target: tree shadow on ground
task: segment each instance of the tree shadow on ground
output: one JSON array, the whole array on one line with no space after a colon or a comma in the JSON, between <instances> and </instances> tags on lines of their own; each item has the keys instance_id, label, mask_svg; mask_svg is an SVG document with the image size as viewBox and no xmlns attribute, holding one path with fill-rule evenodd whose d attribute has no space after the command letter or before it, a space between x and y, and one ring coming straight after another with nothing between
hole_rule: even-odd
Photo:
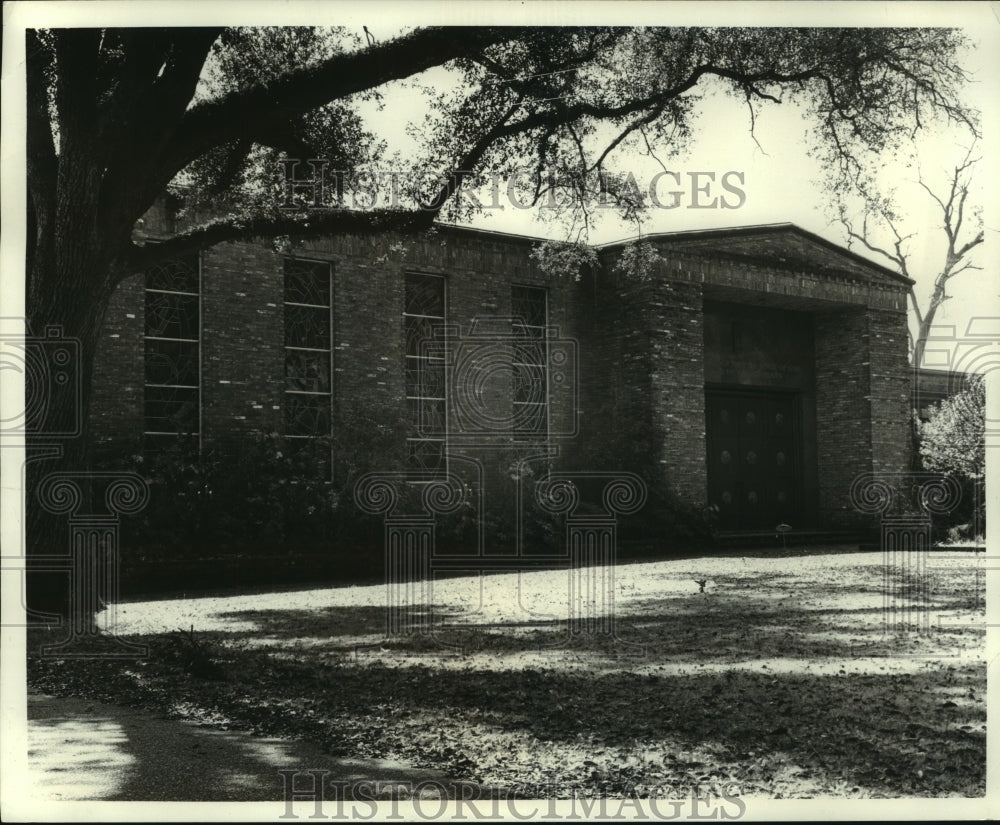
<instances>
[{"instance_id":1,"label":"tree shadow on ground","mask_svg":"<svg viewBox=\"0 0 1000 825\"><path fill-rule=\"evenodd\" d=\"M976 795L983 792L985 777L985 704L976 694L984 685L983 668L954 668L942 673L888 674L789 675L737 669L724 672L665 676L619 673L596 676L588 673L549 670L495 671L448 670L418 666L400 670L376 667L336 669L316 698L326 713L342 719L376 712L390 729L403 718L435 719L438 726L451 726L456 737L478 726L525 735L544 742L591 743L642 750L661 762L686 749L710 747L721 765L740 764L748 777L766 783L769 757L792 763L802 772L861 786L877 794L933 794L945 789ZM289 695L296 695L293 681L287 680ZM752 774L755 763L761 763L761 776Z\"/></svg>"},{"instance_id":2,"label":"tree shadow on ground","mask_svg":"<svg viewBox=\"0 0 1000 825\"><path fill-rule=\"evenodd\" d=\"M312 741L336 756L385 756L437 766L461 778L478 779L482 759L509 760L511 752L527 751L529 760L554 762L562 785L585 787L599 771L610 771L627 754L641 754L642 765L629 778L693 788L701 775L738 781L744 792L773 793L780 775L821 788L857 787L872 795L982 795L985 785L985 666L926 662L923 669L906 673L778 672L749 663L713 672L691 658L688 672L598 672L584 662L574 669L538 666L519 669L470 668L355 661L228 651L228 680L210 681L172 670L157 659L152 637L153 658L142 666L108 662L35 663L34 684L57 691L78 670L92 680L86 691L109 700L174 708L178 701L194 703L202 719L226 718L229 725L271 736L288 736ZM512 785L522 779L516 764L504 768Z\"/></svg>"},{"instance_id":3,"label":"tree shadow on ground","mask_svg":"<svg viewBox=\"0 0 1000 825\"><path fill-rule=\"evenodd\" d=\"M397 620L416 630L407 634L389 635L385 607L329 607L321 609L246 610L223 614L226 618L254 624L254 648L290 651L303 646L315 652L347 654L368 645L414 654L512 654L571 649L574 655L592 659L595 664L622 657L641 663L736 661L772 658L849 660L858 656L896 655L935 650L942 644L959 650L981 646L981 633L970 625L931 626L925 634L899 635L885 632L883 607L801 609L795 604L743 597L735 599L685 597L646 600L630 606L632 611L616 618L613 632L583 632L565 620L476 621L474 614L455 617L436 607L397 610ZM206 633L214 641L243 643L248 633ZM965 602L934 604L935 611L968 609ZM913 618L920 618L921 611L913 609Z\"/></svg>"},{"instance_id":4,"label":"tree shadow on ground","mask_svg":"<svg viewBox=\"0 0 1000 825\"><path fill-rule=\"evenodd\" d=\"M38 667L49 680L65 680L70 671L90 678L95 695L128 695L166 707L183 702L261 733L309 738L338 754L401 755L476 778L485 765L514 783L532 766L544 764L563 782L583 786L628 752L645 754L637 775L694 786L705 776L736 778L748 790L773 795L785 780L840 794L838 782L875 795L981 795L985 777L985 678L981 588L969 586L968 570L931 578L930 599L911 587L900 604L933 614L955 610L955 625L923 634L888 635L882 625L881 567L809 583L806 577L719 575L713 593L682 592L676 585L642 599L642 581L615 612L615 633L571 633L566 621L540 620L502 604L460 614L447 605L399 610L397 619L425 632L389 636L384 605L297 608L292 594L280 609L218 611L214 617L250 624L253 629L195 634L225 677L206 680L176 655L176 633L144 637L153 656L140 666L45 664ZM518 753L527 754L525 765L507 763ZM562 601L550 592L546 608Z\"/></svg>"}]
</instances>

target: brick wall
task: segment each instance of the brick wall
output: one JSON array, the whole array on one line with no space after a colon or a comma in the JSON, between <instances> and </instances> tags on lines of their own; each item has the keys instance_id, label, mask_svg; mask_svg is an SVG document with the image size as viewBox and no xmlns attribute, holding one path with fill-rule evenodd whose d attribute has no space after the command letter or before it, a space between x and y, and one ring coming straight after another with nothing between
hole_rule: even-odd
<instances>
[{"instance_id":1,"label":"brick wall","mask_svg":"<svg viewBox=\"0 0 1000 825\"><path fill-rule=\"evenodd\" d=\"M650 336L650 400L654 430L663 440L658 459L675 493L686 503L697 506L705 505L707 489L705 442L704 347L702 292L701 284L655 280L646 320Z\"/></svg>"},{"instance_id":2,"label":"brick wall","mask_svg":"<svg viewBox=\"0 0 1000 825\"><path fill-rule=\"evenodd\" d=\"M871 385L872 469L876 472L901 472L909 469L912 456L909 423L911 414L912 382L912 371L909 365L906 317L904 312L869 310L868 316L871 371Z\"/></svg>"},{"instance_id":3,"label":"brick wall","mask_svg":"<svg viewBox=\"0 0 1000 825\"><path fill-rule=\"evenodd\" d=\"M404 279L407 271L442 275L447 282L448 322L458 330L453 348L477 346L472 327L509 336L512 283L544 287L548 294L549 323L573 352L577 337L576 283L541 272L530 257L530 241L440 231L418 238L340 236L297 245L293 255L308 260L331 262L333 274L333 371L332 394L335 472L356 472L361 461L374 471L402 471L405 460ZM204 449L238 449L239 440L252 432L282 432L284 392L283 257L268 244L230 243L207 250L202 254L202 322L201 327L202 441ZM135 276L115 292L95 379L92 425L105 444L140 452L143 426L143 276ZM486 496L509 505L515 487L510 468L515 459L548 453L545 443L513 448L511 435L463 438L455 431L454 456L480 463ZM552 383L549 396L550 430L564 442L562 454L572 451L578 412L575 357ZM145 228L155 237L169 224L161 214L148 215ZM510 407L510 387L494 400ZM499 345L487 335L486 348ZM456 469L469 463L456 460Z\"/></svg>"},{"instance_id":4,"label":"brick wall","mask_svg":"<svg viewBox=\"0 0 1000 825\"><path fill-rule=\"evenodd\" d=\"M583 316L589 319L581 349L589 355L581 358L584 393L585 442L588 453L622 470L653 464L651 482L661 481L684 503L700 508L706 501L703 310L701 285L662 277L662 273L643 281L627 280L613 271L614 257L606 256L597 283L585 282L581 291L581 306L590 306Z\"/></svg>"},{"instance_id":5,"label":"brick wall","mask_svg":"<svg viewBox=\"0 0 1000 825\"><path fill-rule=\"evenodd\" d=\"M202 443L206 450L236 442L251 432L280 432L284 364L283 349L284 337L282 307L283 293L283 272L280 258L267 247L245 244L225 244L202 253Z\"/></svg>"},{"instance_id":6,"label":"brick wall","mask_svg":"<svg viewBox=\"0 0 1000 825\"><path fill-rule=\"evenodd\" d=\"M404 280L407 270L439 275L447 280L448 322L459 329L454 347L469 346L473 321L483 330L511 315L510 288L513 283L546 287L550 322L573 360L550 385L549 421L558 464L586 470L632 469L645 461L683 502L701 507L706 501L704 299L735 300L753 295L770 302L800 302L815 314L816 456L820 518L830 526L857 522L849 503L850 483L859 472L907 467L909 375L906 363L905 296L899 288L827 279L818 287L811 276L663 250L666 259L647 281L624 280L612 270L617 249L604 250L600 271L585 273L578 283L540 271L531 257L531 240L443 228L420 237L342 236L297 244L294 254L304 259L331 262L333 274L333 416L335 441L376 452L362 457L372 468L398 472L405 461ZM202 254L202 430L205 447L221 446L254 431L282 432L284 395L283 256L267 242L218 245ZM113 297L102 334L91 412L93 433L99 446L139 451L143 426L143 278L138 275L125 281ZM466 469L479 465L486 495L509 508L515 489L511 466L515 459L546 454L545 444L513 446L510 434L470 439L455 431L454 453ZM160 207L148 215L142 231L162 238L175 228L169 214ZM509 390L496 389L496 404L509 403Z\"/></svg>"},{"instance_id":7,"label":"brick wall","mask_svg":"<svg viewBox=\"0 0 1000 825\"><path fill-rule=\"evenodd\" d=\"M860 280L842 273L820 273L804 270L777 269L762 262L749 262L674 250L668 245L661 245L659 251L666 259L659 270L665 277L704 284L707 295L711 287L711 297L718 300L737 301L748 293L765 294L770 305L801 309L808 305L820 312L836 304L843 306L852 305L899 311L906 311L906 287L884 279Z\"/></svg>"},{"instance_id":8,"label":"brick wall","mask_svg":"<svg viewBox=\"0 0 1000 825\"><path fill-rule=\"evenodd\" d=\"M121 464L124 456L141 455L143 448L145 367L144 363L145 307L145 278L141 273L124 280L112 294L104 320L95 359L95 366L89 415L89 424L93 456L102 463ZM178 204L170 199L159 199L140 222L139 237L156 240L168 237L174 230L173 212Z\"/></svg>"},{"instance_id":9,"label":"brick wall","mask_svg":"<svg viewBox=\"0 0 1000 825\"><path fill-rule=\"evenodd\" d=\"M871 519L855 511L850 502L850 485L859 474L871 472L899 473L909 469L911 454L909 421L911 377L907 357L906 319L904 313L884 310L862 309L818 314L816 320L817 388L817 439L821 519L832 526L871 526Z\"/></svg>"},{"instance_id":10,"label":"brick wall","mask_svg":"<svg viewBox=\"0 0 1000 825\"><path fill-rule=\"evenodd\" d=\"M827 525L841 527L857 526L866 522L850 505L850 488L855 476L871 470L872 460L871 406L870 399L871 386L868 319L865 310L847 310L817 314L815 331L816 375L817 458L819 482L819 507L821 520Z\"/></svg>"}]
</instances>

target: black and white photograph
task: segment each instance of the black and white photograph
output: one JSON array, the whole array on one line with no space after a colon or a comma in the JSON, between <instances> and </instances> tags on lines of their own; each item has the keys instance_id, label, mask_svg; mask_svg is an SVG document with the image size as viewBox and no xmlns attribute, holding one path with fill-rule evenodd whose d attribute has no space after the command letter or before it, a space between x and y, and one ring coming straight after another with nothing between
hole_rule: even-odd
<instances>
[{"instance_id":1,"label":"black and white photograph","mask_svg":"<svg viewBox=\"0 0 1000 825\"><path fill-rule=\"evenodd\" d=\"M0 505L2 548L0 816L6 821L418 821L988 819L997 815L996 673L1000 612L988 596L1000 579L1000 285L997 250L1000 6L987 2L288 2L4 2L3 6L2 243L0 250Z\"/></svg>"}]
</instances>

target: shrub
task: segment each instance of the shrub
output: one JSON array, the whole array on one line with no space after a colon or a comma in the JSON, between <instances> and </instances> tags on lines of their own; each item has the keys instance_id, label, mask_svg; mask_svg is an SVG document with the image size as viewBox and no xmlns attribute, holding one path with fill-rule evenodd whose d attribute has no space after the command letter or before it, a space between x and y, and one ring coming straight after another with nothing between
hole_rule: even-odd
<instances>
[{"instance_id":1,"label":"shrub","mask_svg":"<svg viewBox=\"0 0 1000 825\"><path fill-rule=\"evenodd\" d=\"M325 554L349 558L381 541L381 528L354 504L353 489L357 477L371 469L394 469L370 466L375 457L393 454L388 445L399 444L400 420L351 419L347 416L332 438L292 439L273 433L256 432L207 446L199 453L197 445L179 438L171 448L155 454L127 458L107 456L98 464L108 469L136 471L150 484L150 502L142 511L122 521L124 547L134 548L139 561L203 559L242 555Z\"/></svg>"},{"instance_id":2,"label":"shrub","mask_svg":"<svg viewBox=\"0 0 1000 825\"><path fill-rule=\"evenodd\" d=\"M968 385L959 393L942 401L932 409L929 420L920 426L920 451L925 468L969 479L982 478L985 468L985 382L982 376L973 376Z\"/></svg>"},{"instance_id":3,"label":"shrub","mask_svg":"<svg viewBox=\"0 0 1000 825\"><path fill-rule=\"evenodd\" d=\"M938 404L932 409L929 420L919 425L919 450L924 468L954 477L962 486L962 501L948 517L940 520L939 530L947 530L949 538L977 538L969 533L983 529L985 513L985 382L982 375L974 376L962 391Z\"/></svg>"},{"instance_id":4,"label":"shrub","mask_svg":"<svg viewBox=\"0 0 1000 825\"><path fill-rule=\"evenodd\" d=\"M339 496L337 488L328 481L330 445L326 439L297 445L274 434L256 434L199 455L181 440L172 448L146 458L134 456L134 469L144 475L151 487L148 507L124 524L130 544L141 548L146 558L207 557L244 553L277 552L293 548L307 550L322 546L333 535Z\"/></svg>"}]
</instances>

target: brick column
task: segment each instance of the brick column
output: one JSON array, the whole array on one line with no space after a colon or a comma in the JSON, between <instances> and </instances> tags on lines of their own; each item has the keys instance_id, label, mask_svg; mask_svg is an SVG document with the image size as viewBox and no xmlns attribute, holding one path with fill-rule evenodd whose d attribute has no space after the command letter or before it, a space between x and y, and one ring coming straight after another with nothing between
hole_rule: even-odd
<instances>
[{"instance_id":1,"label":"brick column","mask_svg":"<svg viewBox=\"0 0 1000 825\"><path fill-rule=\"evenodd\" d=\"M683 501L694 506L704 506L707 498L707 474L705 448L704 344L702 286L696 283L660 281L653 285L643 321L649 332L649 400L654 441L658 448L658 459L671 489Z\"/></svg>"},{"instance_id":2,"label":"brick column","mask_svg":"<svg viewBox=\"0 0 1000 825\"><path fill-rule=\"evenodd\" d=\"M611 271L612 263L607 263L598 284L587 283L581 291L579 305L588 317L580 352L584 439L593 467L641 470L644 480L653 485L660 477L681 502L700 507L707 502L707 482L705 448L703 303L701 284L669 280L667 269L662 266L649 280L638 282L625 279Z\"/></svg>"},{"instance_id":3,"label":"brick column","mask_svg":"<svg viewBox=\"0 0 1000 825\"><path fill-rule=\"evenodd\" d=\"M222 245L205 251L202 256L202 432L204 445L236 445L245 434L256 432L283 431L282 405L284 384L283 270L282 257L260 244L239 243Z\"/></svg>"},{"instance_id":4,"label":"brick column","mask_svg":"<svg viewBox=\"0 0 1000 825\"><path fill-rule=\"evenodd\" d=\"M905 311L868 310L871 386L871 421L872 469L877 472L903 472L910 469L911 455L911 392L912 372L908 357L908 343Z\"/></svg>"},{"instance_id":5,"label":"brick column","mask_svg":"<svg viewBox=\"0 0 1000 825\"><path fill-rule=\"evenodd\" d=\"M903 312L868 309L859 309L817 314L816 319L816 389L818 463L821 519L830 526L868 526L869 520L852 506L849 493L854 479L866 472L900 472L908 469L910 458L910 373L907 361L906 320Z\"/></svg>"},{"instance_id":6,"label":"brick column","mask_svg":"<svg viewBox=\"0 0 1000 825\"><path fill-rule=\"evenodd\" d=\"M868 325L865 309L850 310L816 314L815 334L816 374L817 458L820 518L824 525L832 527L860 526L867 521L851 506L850 493L853 480L862 473L870 471L872 462L870 407L870 385Z\"/></svg>"}]
</instances>

